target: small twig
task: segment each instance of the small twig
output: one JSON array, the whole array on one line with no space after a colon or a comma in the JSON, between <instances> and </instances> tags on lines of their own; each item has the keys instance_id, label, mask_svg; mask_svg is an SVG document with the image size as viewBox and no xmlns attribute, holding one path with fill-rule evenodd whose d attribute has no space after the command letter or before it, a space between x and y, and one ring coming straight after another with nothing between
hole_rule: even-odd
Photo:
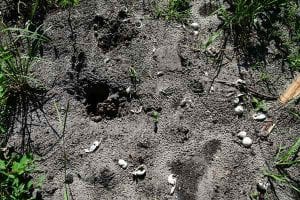
<instances>
[{"instance_id":1,"label":"small twig","mask_svg":"<svg viewBox=\"0 0 300 200\"><path fill-rule=\"evenodd\" d=\"M217 78L214 82L220 83L226 85L237 88L237 89L241 89L241 88L255 96L256 96L262 99L269 100L276 100L279 98L277 97L265 94L263 94L260 92L259 92L252 88L246 86L242 86L236 83L230 82L223 80L217 80Z\"/></svg>"}]
</instances>

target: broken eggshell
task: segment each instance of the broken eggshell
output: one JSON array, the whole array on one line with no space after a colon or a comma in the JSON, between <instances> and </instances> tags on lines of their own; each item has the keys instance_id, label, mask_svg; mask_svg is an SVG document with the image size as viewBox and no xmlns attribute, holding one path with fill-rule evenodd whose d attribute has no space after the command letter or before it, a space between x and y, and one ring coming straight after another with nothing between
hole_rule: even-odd
<instances>
[{"instance_id":1,"label":"broken eggshell","mask_svg":"<svg viewBox=\"0 0 300 200\"><path fill-rule=\"evenodd\" d=\"M171 196L174 192L176 188L177 179L176 176L177 175L171 174L168 176L168 182L171 186L172 184L172 187L170 192Z\"/></svg>"},{"instance_id":2,"label":"broken eggshell","mask_svg":"<svg viewBox=\"0 0 300 200\"><path fill-rule=\"evenodd\" d=\"M126 169L128 165L128 164L125 160L121 159L119 159L118 162L119 166L124 169Z\"/></svg>"},{"instance_id":3,"label":"broken eggshell","mask_svg":"<svg viewBox=\"0 0 300 200\"><path fill-rule=\"evenodd\" d=\"M252 116L254 120L259 121L264 121L266 119L266 115L262 113L254 113L256 114L252 114L254 115Z\"/></svg>"},{"instance_id":4,"label":"broken eggshell","mask_svg":"<svg viewBox=\"0 0 300 200\"><path fill-rule=\"evenodd\" d=\"M143 107L141 106L137 109L131 109L130 112L132 112L134 114L138 114L142 112Z\"/></svg>"},{"instance_id":5,"label":"broken eggshell","mask_svg":"<svg viewBox=\"0 0 300 200\"><path fill-rule=\"evenodd\" d=\"M240 131L237 135L238 138L242 139L246 137L247 135L248 134L244 131Z\"/></svg>"},{"instance_id":6,"label":"broken eggshell","mask_svg":"<svg viewBox=\"0 0 300 200\"><path fill-rule=\"evenodd\" d=\"M244 137L242 141L243 146L248 148L251 147L251 146L253 142L251 138L249 137Z\"/></svg>"},{"instance_id":7,"label":"broken eggshell","mask_svg":"<svg viewBox=\"0 0 300 200\"><path fill-rule=\"evenodd\" d=\"M195 29L193 30L198 30L200 27L199 23L193 22L194 23L190 24L191 28Z\"/></svg>"},{"instance_id":8,"label":"broken eggshell","mask_svg":"<svg viewBox=\"0 0 300 200\"><path fill-rule=\"evenodd\" d=\"M146 166L142 164L143 165L141 165L135 169L136 170L131 173L133 176L144 176L146 173Z\"/></svg>"},{"instance_id":9,"label":"broken eggshell","mask_svg":"<svg viewBox=\"0 0 300 200\"><path fill-rule=\"evenodd\" d=\"M84 149L85 152L88 153L94 152L98 147L100 143L100 142L96 140L97 141L94 141L92 145L91 145L89 149Z\"/></svg>"},{"instance_id":10,"label":"broken eggshell","mask_svg":"<svg viewBox=\"0 0 300 200\"><path fill-rule=\"evenodd\" d=\"M172 174L171 173L168 177L168 183L172 185L175 185L177 180L176 175Z\"/></svg>"},{"instance_id":11,"label":"broken eggshell","mask_svg":"<svg viewBox=\"0 0 300 200\"><path fill-rule=\"evenodd\" d=\"M234 108L235 113L239 115L243 114L244 110L244 107L241 105L239 105Z\"/></svg>"},{"instance_id":12,"label":"broken eggshell","mask_svg":"<svg viewBox=\"0 0 300 200\"><path fill-rule=\"evenodd\" d=\"M238 105L240 101L240 99L236 97L236 99L235 97L233 101L234 105Z\"/></svg>"}]
</instances>

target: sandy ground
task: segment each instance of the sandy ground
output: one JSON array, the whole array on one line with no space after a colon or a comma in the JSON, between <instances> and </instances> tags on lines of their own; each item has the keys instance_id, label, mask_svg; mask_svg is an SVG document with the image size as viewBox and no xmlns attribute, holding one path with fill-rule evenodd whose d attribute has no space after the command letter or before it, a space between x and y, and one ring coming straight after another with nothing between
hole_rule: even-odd
<instances>
[{"instance_id":1,"label":"sandy ground","mask_svg":"<svg viewBox=\"0 0 300 200\"><path fill-rule=\"evenodd\" d=\"M70 186L73 200L93 200L97 199L110 200L176 200L247 200L252 192L256 191L256 184L264 180L262 172L272 161L279 143L290 144L297 136L300 124L283 110L270 109L268 115L279 123L267 139L263 140L256 134L263 124L252 119L253 109L247 99L245 103L245 113L241 116L235 115L233 99L240 91L233 87L215 82L210 92L211 81L217 72L217 68L205 53L195 50L215 30L219 23L217 16L208 16L209 10L208 1L193 1L191 22L200 23L199 35L195 36L192 29L188 26L152 18L150 1L82 0L80 5L71 10L71 27L68 21L68 10L57 9L45 16L44 27L51 27L48 34L52 41L44 47L44 61L37 64L34 69L35 73L48 90L47 95L48 99L42 109L32 113L31 127L32 145L34 150L40 157L39 168L44 171L46 177L42 192L43 199L48 200L63 199L64 181L64 164L63 147L54 102L58 102L63 110L70 101L65 137L65 144L67 156L67 172L72 179ZM247 85L264 94L277 97L293 77L288 71L283 70L271 56L267 71L271 74L272 87L267 87L259 78L259 72L251 69L242 69ZM232 83L240 78L237 62L229 45L223 67L217 79ZM238 131L246 131L253 140L252 148L245 148L237 136ZM300 199L285 188L278 188L279 200ZM146 176L134 180L131 173L142 163L147 167ZM167 180L170 174L177 175L177 186L174 194L170 195L171 186ZM99 148L91 154L83 152L96 140L102 141ZM130 67L134 68L138 75L139 82L133 85L128 72ZM154 132L154 121L151 115L155 111L159 112L158 129ZM128 161L128 167L124 170L118 164L119 158ZM269 107L276 107L277 101L268 101ZM133 113L129 110L138 110L141 105L143 110L139 113ZM127 87L131 87L130 94L126 93ZM271 195L269 199L277 199ZM181 102L186 99L186 103Z\"/></svg>"}]
</instances>

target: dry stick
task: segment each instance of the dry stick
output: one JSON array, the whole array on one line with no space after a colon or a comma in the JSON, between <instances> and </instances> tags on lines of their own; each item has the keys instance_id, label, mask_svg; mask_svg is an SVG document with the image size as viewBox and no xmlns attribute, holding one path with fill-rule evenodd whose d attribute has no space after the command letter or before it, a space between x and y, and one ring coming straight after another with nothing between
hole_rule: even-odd
<instances>
[{"instance_id":1,"label":"dry stick","mask_svg":"<svg viewBox=\"0 0 300 200\"><path fill-rule=\"evenodd\" d=\"M226 65L228 63L223 64L223 59L225 54L223 50L224 48L225 50L227 45L228 36L224 34L224 41L221 48L219 49L223 49L222 50L220 50L217 56L216 64L218 65L217 68L217 72L215 76L214 76L210 85L209 90L211 89L215 81L219 75L219 74L221 71L222 66Z\"/></svg>"},{"instance_id":2,"label":"dry stick","mask_svg":"<svg viewBox=\"0 0 300 200\"><path fill-rule=\"evenodd\" d=\"M64 118L62 121L61 114L56 103L54 104L58 117L61 131L63 146L64 164L64 177L66 180L67 170L67 156L65 146L65 135L66 123L68 114L69 106L69 102L68 100L66 109L64 113ZM66 184L66 183L64 184L65 188L64 195L64 199L69 199L68 196L69 195L68 188Z\"/></svg>"},{"instance_id":3,"label":"dry stick","mask_svg":"<svg viewBox=\"0 0 300 200\"><path fill-rule=\"evenodd\" d=\"M277 98L278 97L267 95L268 94L263 94L259 92L252 88L244 86L242 86L243 89L260 98L268 100L276 100ZM223 80L219 80L217 79L213 81L215 82L227 85L233 87L237 88L237 89L241 88L241 85L227 81Z\"/></svg>"}]
</instances>

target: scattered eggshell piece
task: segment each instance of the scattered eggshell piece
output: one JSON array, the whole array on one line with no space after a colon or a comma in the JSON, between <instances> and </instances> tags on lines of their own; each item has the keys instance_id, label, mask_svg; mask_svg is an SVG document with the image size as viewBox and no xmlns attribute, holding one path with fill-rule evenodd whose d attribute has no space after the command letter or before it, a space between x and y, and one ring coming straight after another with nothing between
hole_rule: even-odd
<instances>
[{"instance_id":1,"label":"scattered eggshell piece","mask_svg":"<svg viewBox=\"0 0 300 200\"><path fill-rule=\"evenodd\" d=\"M171 195L175 192L176 186L177 185L173 185L170 191L170 195Z\"/></svg>"},{"instance_id":2,"label":"scattered eggshell piece","mask_svg":"<svg viewBox=\"0 0 300 200\"><path fill-rule=\"evenodd\" d=\"M243 146L248 148L251 147L251 146L253 142L251 138L249 137L244 137L242 141Z\"/></svg>"},{"instance_id":3,"label":"scattered eggshell piece","mask_svg":"<svg viewBox=\"0 0 300 200\"><path fill-rule=\"evenodd\" d=\"M119 159L118 163L121 168L126 169L128 165L128 164L125 160L121 159Z\"/></svg>"},{"instance_id":4,"label":"scattered eggshell piece","mask_svg":"<svg viewBox=\"0 0 300 200\"><path fill-rule=\"evenodd\" d=\"M200 27L199 23L194 22L190 25L194 30L198 30Z\"/></svg>"},{"instance_id":5,"label":"scattered eggshell piece","mask_svg":"<svg viewBox=\"0 0 300 200\"><path fill-rule=\"evenodd\" d=\"M142 112L142 108L144 107L140 106L139 108L135 110L133 109L132 109L129 111L135 114L138 114Z\"/></svg>"},{"instance_id":6,"label":"scattered eggshell piece","mask_svg":"<svg viewBox=\"0 0 300 200\"><path fill-rule=\"evenodd\" d=\"M241 79L239 79L235 81L235 84L238 85L245 85L246 83L246 81Z\"/></svg>"},{"instance_id":7,"label":"scattered eggshell piece","mask_svg":"<svg viewBox=\"0 0 300 200\"><path fill-rule=\"evenodd\" d=\"M131 91L131 86L130 86L126 88L126 92L128 95Z\"/></svg>"},{"instance_id":8,"label":"scattered eggshell piece","mask_svg":"<svg viewBox=\"0 0 300 200\"><path fill-rule=\"evenodd\" d=\"M242 139L246 137L247 135L248 134L244 131L240 131L237 135L238 138Z\"/></svg>"},{"instance_id":9,"label":"scattered eggshell piece","mask_svg":"<svg viewBox=\"0 0 300 200\"><path fill-rule=\"evenodd\" d=\"M254 120L261 121L265 120L266 119L266 115L262 113L254 113L256 114L252 114L254 115L252 116Z\"/></svg>"},{"instance_id":10,"label":"scattered eggshell piece","mask_svg":"<svg viewBox=\"0 0 300 200\"><path fill-rule=\"evenodd\" d=\"M136 170L131 173L133 176L144 176L146 173L146 166L144 165L140 165L140 166L136 168Z\"/></svg>"},{"instance_id":11,"label":"scattered eggshell piece","mask_svg":"<svg viewBox=\"0 0 300 200\"><path fill-rule=\"evenodd\" d=\"M241 105L239 105L235 107L234 110L238 115L239 115L243 114L244 110L243 106Z\"/></svg>"},{"instance_id":12,"label":"scattered eggshell piece","mask_svg":"<svg viewBox=\"0 0 300 200\"><path fill-rule=\"evenodd\" d=\"M94 141L92 145L91 145L89 149L84 149L85 152L88 153L94 152L98 147L100 143L100 142L96 140L97 141Z\"/></svg>"},{"instance_id":13,"label":"scattered eggshell piece","mask_svg":"<svg viewBox=\"0 0 300 200\"><path fill-rule=\"evenodd\" d=\"M172 185L175 185L177 180L176 175L172 174L171 173L168 177L168 183Z\"/></svg>"},{"instance_id":14,"label":"scattered eggshell piece","mask_svg":"<svg viewBox=\"0 0 300 200\"><path fill-rule=\"evenodd\" d=\"M180 106L183 107L187 106L188 105L192 105L192 100L190 98L186 97L184 97L184 99L180 102Z\"/></svg>"},{"instance_id":15,"label":"scattered eggshell piece","mask_svg":"<svg viewBox=\"0 0 300 200\"><path fill-rule=\"evenodd\" d=\"M176 186L177 180L176 175L172 174L168 176L168 183L172 185L172 187L170 192L171 196L174 192L176 188Z\"/></svg>"},{"instance_id":16,"label":"scattered eggshell piece","mask_svg":"<svg viewBox=\"0 0 300 200\"><path fill-rule=\"evenodd\" d=\"M157 74L158 78L159 77L164 75L164 72L162 71L158 71Z\"/></svg>"},{"instance_id":17,"label":"scattered eggshell piece","mask_svg":"<svg viewBox=\"0 0 300 200\"><path fill-rule=\"evenodd\" d=\"M239 98L236 97L236 99L235 97L233 101L234 105L238 105L240 101Z\"/></svg>"},{"instance_id":18,"label":"scattered eggshell piece","mask_svg":"<svg viewBox=\"0 0 300 200\"><path fill-rule=\"evenodd\" d=\"M257 190L262 193L265 193L267 190L269 186L269 183L268 182L262 183L264 182L259 182L257 185Z\"/></svg>"}]
</instances>

